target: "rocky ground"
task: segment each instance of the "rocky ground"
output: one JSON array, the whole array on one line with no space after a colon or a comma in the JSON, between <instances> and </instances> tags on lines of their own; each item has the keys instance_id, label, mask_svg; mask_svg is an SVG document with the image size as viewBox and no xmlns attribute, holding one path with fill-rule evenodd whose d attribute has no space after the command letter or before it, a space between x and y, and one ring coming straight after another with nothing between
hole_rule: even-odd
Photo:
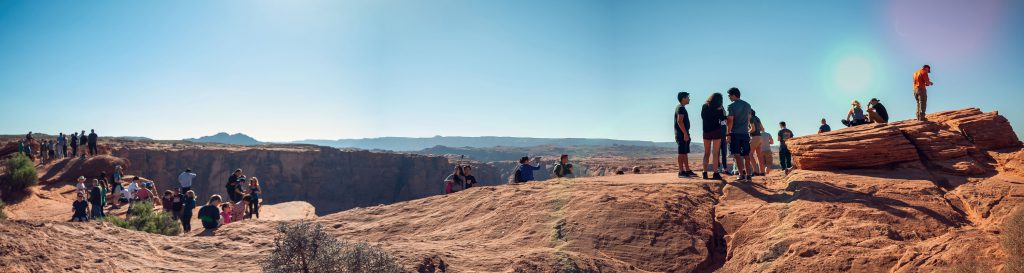
<instances>
[{"instance_id":1,"label":"rocky ground","mask_svg":"<svg viewBox=\"0 0 1024 273\"><path fill-rule=\"evenodd\" d=\"M63 189L39 187L28 205L14 204L6 210L15 220L0 221L0 272L45 272L68 271L93 272L258 272L257 261L270 251L277 223L296 221L279 216L306 215L340 239L374 243L393 253L409 270L425 258L443 259L453 272L945 272L966 264L997 273L1008 258L999 245L1004 219L1024 202L1024 151L1001 116L972 109L933 114L930 122L913 121L857 127L796 139L792 143L799 170L755 178L752 184L678 178L672 173L591 177L480 187L452 194L377 206L357 208L313 218L310 206L299 203L282 204L271 217L228 225L214 232L196 232L180 236L160 236L125 230L101 223L68 223L55 220L32 220L33 211L46 211L64 201L38 201ZM1009 130L1012 142L991 135Z\"/></svg>"}]
</instances>

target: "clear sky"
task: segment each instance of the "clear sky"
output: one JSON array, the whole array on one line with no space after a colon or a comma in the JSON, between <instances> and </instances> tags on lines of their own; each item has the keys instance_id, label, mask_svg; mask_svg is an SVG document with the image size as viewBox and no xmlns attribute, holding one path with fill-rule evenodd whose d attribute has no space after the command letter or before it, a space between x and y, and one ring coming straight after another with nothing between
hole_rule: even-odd
<instances>
[{"instance_id":1,"label":"clear sky","mask_svg":"<svg viewBox=\"0 0 1024 273\"><path fill-rule=\"evenodd\" d=\"M694 94L690 112L697 114L706 96L737 86L772 132L783 119L799 135L815 132L820 118L827 117L836 129L853 99L881 98L895 120L913 117L912 73L925 62L933 67L929 111L976 107L1005 114L1019 130L1024 124L1024 87L1024 1L597 1L470 0L276 1L0 1L0 133L19 134L30 131L53 133L95 128L99 134L175 139L225 132L242 132L264 141L402 136L478 136L577 137L672 141L671 116L678 90Z\"/></svg>"}]
</instances>

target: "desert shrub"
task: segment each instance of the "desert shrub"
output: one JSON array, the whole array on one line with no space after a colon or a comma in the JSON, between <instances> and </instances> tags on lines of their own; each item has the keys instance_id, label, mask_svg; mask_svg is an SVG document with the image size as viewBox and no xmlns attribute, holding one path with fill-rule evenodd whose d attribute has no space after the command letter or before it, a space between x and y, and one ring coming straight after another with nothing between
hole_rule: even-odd
<instances>
[{"instance_id":1,"label":"desert shrub","mask_svg":"<svg viewBox=\"0 0 1024 273\"><path fill-rule=\"evenodd\" d=\"M403 270L392 257L381 248L362 243L351 243L340 241L326 233L321 225L307 222L301 222L293 224L282 224L278 226L278 230L281 234L276 238L274 243L275 247L269 256L261 262L263 271L270 273L291 273L295 272L304 273L341 272L353 273L376 272L388 273L395 272L403 272Z\"/></svg>"},{"instance_id":2,"label":"desert shrub","mask_svg":"<svg viewBox=\"0 0 1024 273\"><path fill-rule=\"evenodd\" d=\"M1024 272L1024 208L1018 208L1004 220L1001 243L1004 251L1008 255L1008 259L1003 269L1003 272Z\"/></svg>"},{"instance_id":3,"label":"desert shrub","mask_svg":"<svg viewBox=\"0 0 1024 273\"><path fill-rule=\"evenodd\" d=\"M982 267L977 260L972 258L968 258L968 259L960 261L956 263L946 272L949 273L987 273L989 272Z\"/></svg>"},{"instance_id":4,"label":"desert shrub","mask_svg":"<svg viewBox=\"0 0 1024 273\"><path fill-rule=\"evenodd\" d=\"M1 185L5 192L19 192L37 184L38 179L36 170L33 161L23 154L15 154L6 160L6 166L10 173L6 178L0 180Z\"/></svg>"},{"instance_id":5,"label":"desert shrub","mask_svg":"<svg viewBox=\"0 0 1024 273\"><path fill-rule=\"evenodd\" d=\"M178 221L174 220L170 214L162 211L154 211L154 206L152 202L141 202L133 205L129 212L128 218L124 219L116 217L105 217L104 220L113 224L118 227L151 233L171 236L180 234L182 231Z\"/></svg>"}]
</instances>

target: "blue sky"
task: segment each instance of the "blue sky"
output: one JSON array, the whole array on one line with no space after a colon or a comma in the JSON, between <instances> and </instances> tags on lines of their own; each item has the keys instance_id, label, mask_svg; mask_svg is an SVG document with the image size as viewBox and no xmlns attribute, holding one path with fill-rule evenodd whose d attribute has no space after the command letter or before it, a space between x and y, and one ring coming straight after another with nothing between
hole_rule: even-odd
<instances>
[{"instance_id":1,"label":"blue sky","mask_svg":"<svg viewBox=\"0 0 1024 273\"><path fill-rule=\"evenodd\" d=\"M0 1L0 133L14 134L29 131L52 133L95 128L102 135L145 136L160 139L177 139L224 132L242 132L264 141L402 136L478 136L579 137L672 141L671 114L678 90L694 94L689 110L696 113L706 96L737 86L772 131L784 119L797 134L813 133L824 116L837 128L852 99L880 98L896 120L912 118L914 109L910 76L924 63L932 64L934 86L930 91L929 111L976 107L1005 114L1017 127L1024 126L1023 90L1024 2L1014 1L531 1Z\"/></svg>"}]
</instances>

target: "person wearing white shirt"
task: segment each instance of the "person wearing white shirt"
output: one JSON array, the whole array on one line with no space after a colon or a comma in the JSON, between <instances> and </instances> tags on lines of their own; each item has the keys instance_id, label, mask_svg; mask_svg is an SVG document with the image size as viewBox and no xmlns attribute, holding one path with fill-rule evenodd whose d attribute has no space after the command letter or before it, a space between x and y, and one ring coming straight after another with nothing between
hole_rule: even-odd
<instances>
[{"instance_id":1,"label":"person wearing white shirt","mask_svg":"<svg viewBox=\"0 0 1024 273\"><path fill-rule=\"evenodd\" d=\"M178 178L179 183L181 188L180 192L186 192L190 190L191 190L193 180L196 176L197 175L191 171L193 170L189 169L187 169L179 175Z\"/></svg>"}]
</instances>

